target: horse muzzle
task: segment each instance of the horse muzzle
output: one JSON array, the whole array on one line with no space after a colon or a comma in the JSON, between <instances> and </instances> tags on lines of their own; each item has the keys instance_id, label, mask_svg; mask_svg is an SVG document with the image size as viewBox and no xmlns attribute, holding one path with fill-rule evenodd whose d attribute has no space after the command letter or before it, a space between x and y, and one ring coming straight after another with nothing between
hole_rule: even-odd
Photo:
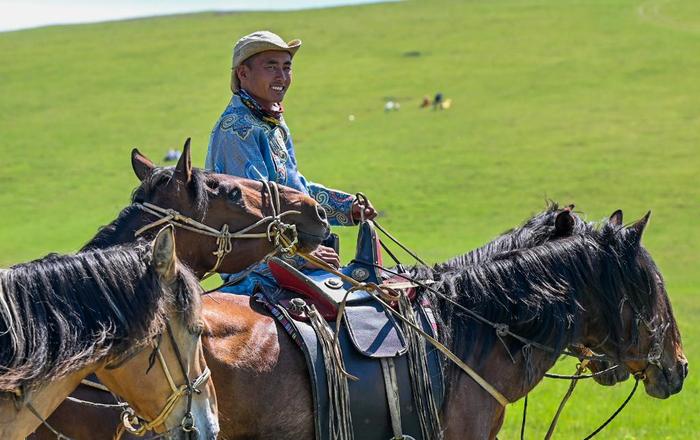
<instances>
[{"instance_id":1,"label":"horse muzzle","mask_svg":"<svg viewBox=\"0 0 700 440\"><path fill-rule=\"evenodd\" d=\"M673 366L669 368L650 364L645 371L644 384L646 393L654 398L665 399L674 394L679 393L682 389L684 380L687 376L688 372L688 361L684 359L679 361Z\"/></svg>"}]
</instances>

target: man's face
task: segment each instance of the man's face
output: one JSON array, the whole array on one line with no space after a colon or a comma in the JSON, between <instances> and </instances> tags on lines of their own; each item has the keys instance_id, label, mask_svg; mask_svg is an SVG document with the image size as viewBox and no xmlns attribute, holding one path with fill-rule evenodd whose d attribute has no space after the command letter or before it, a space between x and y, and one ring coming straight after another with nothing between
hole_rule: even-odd
<instances>
[{"instance_id":1,"label":"man's face","mask_svg":"<svg viewBox=\"0 0 700 440\"><path fill-rule=\"evenodd\" d=\"M237 72L241 87L247 91L257 99L261 105L269 107L271 104L281 102L285 94L291 83L292 77L292 68L291 56L288 52L282 51L266 51L255 55L244 62L237 68Z\"/></svg>"}]
</instances>

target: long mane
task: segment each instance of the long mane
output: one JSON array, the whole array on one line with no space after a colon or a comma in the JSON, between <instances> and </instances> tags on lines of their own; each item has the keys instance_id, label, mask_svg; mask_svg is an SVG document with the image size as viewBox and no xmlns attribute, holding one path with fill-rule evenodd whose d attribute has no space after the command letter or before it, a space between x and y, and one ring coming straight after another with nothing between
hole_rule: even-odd
<instances>
[{"instance_id":1,"label":"long mane","mask_svg":"<svg viewBox=\"0 0 700 440\"><path fill-rule=\"evenodd\" d=\"M644 249L634 245L630 230L605 222L597 227L590 225L581 228L578 235L547 242L538 246L501 253L483 261L472 262L464 259L462 264L454 264L450 270L438 270L422 267L413 268L414 274L420 279L435 279L434 287L449 298L493 322L507 325L514 333L555 349L550 355L553 360L561 350L570 343L579 330L581 306L584 300L594 301L601 320L608 325L611 339L619 340L622 333L621 303L628 300L641 310L653 312L655 306L650 273L659 273ZM441 337L462 359L483 360L498 341L495 331L489 326L483 325L446 301L428 291L424 293L436 304L442 323ZM509 351L515 356L524 345L512 338L505 338Z\"/></svg>"},{"instance_id":2,"label":"long mane","mask_svg":"<svg viewBox=\"0 0 700 440\"><path fill-rule=\"evenodd\" d=\"M194 276L185 269L179 270L180 279L174 292L162 283L149 263L150 247L144 244L134 247L117 247L104 250L95 250L67 256L51 255L35 261L18 265L0 272L0 392L24 388L36 387L81 369L107 356L120 354L131 347L142 344L161 331L166 313L178 310L189 329L195 326L195 311L199 306L199 288Z\"/></svg>"}]
</instances>

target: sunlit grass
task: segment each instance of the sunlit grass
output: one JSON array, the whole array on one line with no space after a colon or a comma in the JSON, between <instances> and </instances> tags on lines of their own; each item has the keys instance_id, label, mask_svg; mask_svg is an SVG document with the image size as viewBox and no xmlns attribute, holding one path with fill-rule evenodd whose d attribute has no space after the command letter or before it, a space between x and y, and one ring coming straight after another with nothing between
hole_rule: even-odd
<instances>
[{"instance_id":1,"label":"sunlit grass","mask_svg":"<svg viewBox=\"0 0 700 440\"><path fill-rule=\"evenodd\" d=\"M134 145L156 160L192 136L195 164L203 164L209 131L227 102L231 46L238 36L263 27L305 42L295 61L295 82L285 102L301 168L309 179L353 192L363 190L383 213L379 221L427 259L437 261L480 245L544 207L546 198L574 204L594 221L621 207L628 222L654 210L644 242L665 274L692 366L683 393L663 402L639 394L601 438L693 438L700 423L694 356L699 351L693 320L700 313L698 264L700 203L698 146L700 79L696 6L689 0L663 3L661 11L684 26L669 27L666 22L639 13L640 1L504 0L487 2L425 1L285 13L205 14L43 29L0 34L0 213L0 265L5 266L53 252L73 252L126 205L136 181L129 163L129 151ZM582 382L559 423L558 438L581 438L603 421L627 395L631 382L609 389ZM542 438L566 384L544 382L530 398L529 438ZM454 101L450 111L419 110L420 99L439 90ZM518 403L509 412L501 439L518 437L520 412ZM351 257L355 230L340 230L345 260ZM390 96L402 103L400 112L384 113L383 103Z\"/></svg>"}]
</instances>

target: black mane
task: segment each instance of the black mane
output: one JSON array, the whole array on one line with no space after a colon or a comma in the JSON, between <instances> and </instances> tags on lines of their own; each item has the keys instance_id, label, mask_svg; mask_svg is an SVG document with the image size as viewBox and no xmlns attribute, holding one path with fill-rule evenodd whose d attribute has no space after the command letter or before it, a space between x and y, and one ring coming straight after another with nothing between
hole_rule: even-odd
<instances>
[{"instance_id":1,"label":"black mane","mask_svg":"<svg viewBox=\"0 0 700 440\"><path fill-rule=\"evenodd\" d=\"M488 260L497 255L516 250L540 245L554 238L555 232L555 220L561 210L556 202L549 202L546 210L533 216L518 227L508 230L495 239L481 247L459 256L451 258L445 262L435 265L434 270L439 272L457 269ZM572 213L571 217L574 221L572 235L577 235L586 227L586 223L577 215Z\"/></svg>"},{"instance_id":2,"label":"black mane","mask_svg":"<svg viewBox=\"0 0 700 440\"><path fill-rule=\"evenodd\" d=\"M564 347L570 344L579 331L581 305L586 300L595 302L601 321L607 323L612 340L622 340L622 327L621 306L623 301L630 301L636 309L650 313L655 311L656 304L652 284L658 272L647 252L640 246L634 231L606 222L595 228L590 225L582 226L578 235L547 242L538 246L501 253L486 260L473 262L467 258L451 265L450 270L437 270L418 266L412 270L418 279L435 279L433 287L462 306L477 313L493 322L507 325L514 333L554 349L552 361ZM493 328L483 325L438 296L426 290L426 294L437 307L441 321L441 339L463 359L484 359L498 340ZM524 345L513 338L505 338L512 354L516 355Z\"/></svg>"},{"instance_id":3,"label":"black mane","mask_svg":"<svg viewBox=\"0 0 700 440\"><path fill-rule=\"evenodd\" d=\"M172 291L163 285L149 262L151 253L150 246L140 245L135 247L117 247L104 250L94 250L67 256L50 255L39 260L14 266L0 272L0 391L11 391L20 387L38 386L67 375L112 354L118 354L136 345L142 344L161 331L166 313L179 310L185 323L191 329L199 324L194 322L195 312L199 307L200 287L191 272L181 268L177 291Z\"/></svg>"}]
</instances>

